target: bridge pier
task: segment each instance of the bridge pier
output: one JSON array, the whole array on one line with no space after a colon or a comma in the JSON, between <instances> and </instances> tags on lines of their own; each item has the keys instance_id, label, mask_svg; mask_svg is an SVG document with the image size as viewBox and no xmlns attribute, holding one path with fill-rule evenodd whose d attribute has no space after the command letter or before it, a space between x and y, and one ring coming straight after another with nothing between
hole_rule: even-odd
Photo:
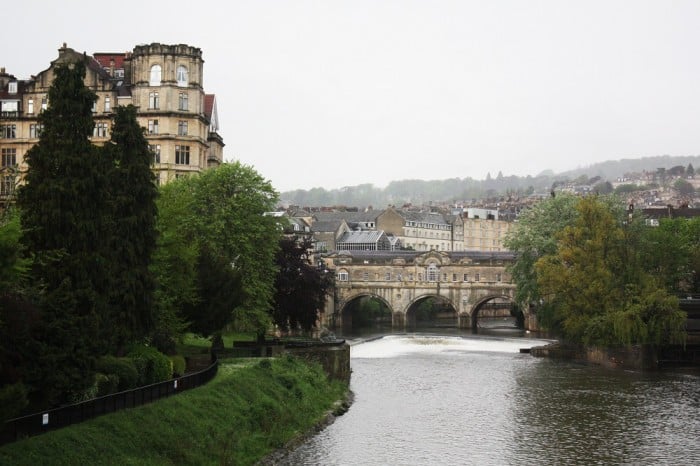
<instances>
[{"instance_id":1,"label":"bridge pier","mask_svg":"<svg viewBox=\"0 0 700 466\"><path fill-rule=\"evenodd\" d=\"M393 312L392 315L392 328L395 329L402 328L400 329L405 329L406 327L406 315L400 312Z\"/></svg>"}]
</instances>

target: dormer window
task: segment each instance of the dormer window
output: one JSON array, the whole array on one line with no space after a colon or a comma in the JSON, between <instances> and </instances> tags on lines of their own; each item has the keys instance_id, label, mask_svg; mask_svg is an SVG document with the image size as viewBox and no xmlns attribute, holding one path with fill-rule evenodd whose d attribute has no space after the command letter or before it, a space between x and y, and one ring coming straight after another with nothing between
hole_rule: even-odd
<instances>
[{"instance_id":1,"label":"dormer window","mask_svg":"<svg viewBox=\"0 0 700 466\"><path fill-rule=\"evenodd\" d=\"M161 66L159 65L153 65L150 70L150 76L149 85L152 86L160 86L161 84Z\"/></svg>"},{"instance_id":2,"label":"dormer window","mask_svg":"<svg viewBox=\"0 0 700 466\"><path fill-rule=\"evenodd\" d=\"M8 93L11 94L16 94L17 92L17 83L16 81L14 82L9 82L8 85Z\"/></svg>"},{"instance_id":3,"label":"dormer window","mask_svg":"<svg viewBox=\"0 0 700 466\"><path fill-rule=\"evenodd\" d=\"M180 87L187 87L188 85L188 71L186 67L180 64L177 68L177 85Z\"/></svg>"}]
</instances>

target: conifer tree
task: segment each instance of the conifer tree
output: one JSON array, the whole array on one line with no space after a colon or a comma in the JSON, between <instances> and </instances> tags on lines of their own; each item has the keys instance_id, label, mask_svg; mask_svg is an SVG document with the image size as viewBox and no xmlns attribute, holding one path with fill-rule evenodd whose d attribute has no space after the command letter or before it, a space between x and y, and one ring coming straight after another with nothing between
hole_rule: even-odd
<instances>
[{"instance_id":1,"label":"conifer tree","mask_svg":"<svg viewBox=\"0 0 700 466\"><path fill-rule=\"evenodd\" d=\"M50 405L72 401L93 383L92 371L99 324L105 309L105 298L108 287L106 244L108 238L106 224L106 185L107 161L89 141L94 125L91 111L96 95L84 85L85 63L68 63L56 65L55 78L48 92L49 107L38 116L43 129L39 142L26 154L27 170L24 186L20 187L18 195L24 244L33 255L30 278L42 290L38 303L44 325L36 364L28 378L38 405Z\"/></svg>"},{"instance_id":2,"label":"conifer tree","mask_svg":"<svg viewBox=\"0 0 700 466\"><path fill-rule=\"evenodd\" d=\"M112 352L120 353L128 343L144 339L153 327L153 303L154 279L149 267L156 244L156 198L158 193L151 167L152 156L141 127L136 118L136 107L117 107L110 144L104 147L114 165L110 182L110 209L112 220L110 252L112 264L109 323L105 330L111 338Z\"/></svg>"}]
</instances>

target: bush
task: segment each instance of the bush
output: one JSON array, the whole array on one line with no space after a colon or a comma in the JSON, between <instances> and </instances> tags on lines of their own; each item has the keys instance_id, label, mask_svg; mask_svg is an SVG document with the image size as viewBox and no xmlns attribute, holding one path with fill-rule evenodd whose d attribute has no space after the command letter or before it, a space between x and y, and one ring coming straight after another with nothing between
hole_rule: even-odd
<instances>
[{"instance_id":1,"label":"bush","mask_svg":"<svg viewBox=\"0 0 700 466\"><path fill-rule=\"evenodd\" d=\"M97 360L96 371L107 376L116 375L117 384L116 391L121 391L137 387L139 383L139 374L133 360L129 358L120 358L112 356L104 356Z\"/></svg>"},{"instance_id":2,"label":"bush","mask_svg":"<svg viewBox=\"0 0 700 466\"><path fill-rule=\"evenodd\" d=\"M172 364L173 372L173 376L181 376L185 374L186 367L186 363L185 358L181 355L175 355L169 357Z\"/></svg>"},{"instance_id":3,"label":"bush","mask_svg":"<svg viewBox=\"0 0 700 466\"><path fill-rule=\"evenodd\" d=\"M0 424L21 414L22 410L28 405L27 392L27 388L21 383L16 383L14 384L0 387Z\"/></svg>"},{"instance_id":4,"label":"bush","mask_svg":"<svg viewBox=\"0 0 700 466\"><path fill-rule=\"evenodd\" d=\"M133 346L127 356L134 362L139 375L139 385L143 386L171 379L173 372L173 364L168 357L153 347L143 346Z\"/></svg>"},{"instance_id":5,"label":"bush","mask_svg":"<svg viewBox=\"0 0 700 466\"><path fill-rule=\"evenodd\" d=\"M99 397L115 393L119 391L119 376L115 374L108 374L96 373L97 396Z\"/></svg>"}]
</instances>

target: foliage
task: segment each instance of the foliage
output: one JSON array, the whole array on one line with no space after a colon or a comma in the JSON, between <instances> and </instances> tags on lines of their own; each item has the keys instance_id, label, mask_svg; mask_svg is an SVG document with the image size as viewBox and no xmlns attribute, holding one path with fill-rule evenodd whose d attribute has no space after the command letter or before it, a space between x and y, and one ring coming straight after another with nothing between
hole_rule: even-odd
<instances>
[{"instance_id":1,"label":"foliage","mask_svg":"<svg viewBox=\"0 0 700 466\"><path fill-rule=\"evenodd\" d=\"M55 79L48 93L49 107L38 116L43 129L39 142L26 153L27 168L24 185L18 189L17 203L21 210L22 242L33 255L31 279L43 292L38 298L44 326L36 359L37 376L28 384L41 393L47 406L71 400L90 386L95 352L98 343L99 327L106 308L105 298L110 288L109 256L108 251L109 227L106 220L107 206L107 161L90 142L94 124L91 111L96 95L84 85L85 63L59 64L55 69Z\"/></svg>"},{"instance_id":2,"label":"foliage","mask_svg":"<svg viewBox=\"0 0 700 466\"><path fill-rule=\"evenodd\" d=\"M186 362L185 358L181 355L174 355L169 357L172 364L173 370L173 376L178 377L184 375L186 370Z\"/></svg>"},{"instance_id":3,"label":"foliage","mask_svg":"<svg viewBox=\"0 0 700 466\"><path fill-rule=\"evenodd\" d=\"M558 241L556 252L542 257L534 264L541 296L547 304L543 309L550 314L545 321L562 333L565 339L574 343L605 345L622 345L644 343L660 344L682 342L684 337L685 314L679 310L677 300L669 295L652 277L643 270L641 257L635 254L639 240L637 231L627 218L597 197L587 197L578 201L576 209L578 215L573 224L565 227L556 236Z\"/></svg>"},{"instance_id":4,"label":"foliage","mask_svg":"<svg viewBox=\"0 0 700 466\"><path fill-rule=\"evenodd\" d=\"M0 425L6 421L20 415L25 407L28 405L28 391L26 386L22 383L13 383L15 384L0 385Z\"/></svg>"},{"instance_id":5,"label":"foliage","mask_svg":"<svg viewBox=\"0 0 700 466\"><path fill-rule=\"evenodd\" d=\"M131 105L117 107L111 137L111 143L104 148L112 162L110 186L111 240L109 248L111 255L110 260L112 268L111 277L110 309L108 330L103 338L113 341L111 352L119 352L129 343L143 340L153 328L153 292L155 285L149 266L156 243L156 198L158 193L151 167L152 156L140 125L136 118L136 108Z\"/></svg>"},{"instance_id":6,"label":"foliage","mask_svg":"<svg viewBox=\"0 0 700 466\"><path fill-rule=\"evenodd\" d=\"M171 379L173 372L172 364L169 357L160 352L155 348L142 345L136 345L131 348L127 355L134 363L138 373L138 386L143 386Z\"/></svg>"},{"instance_id":7,"label":"foliage","mask_svg":"<svg viewBox=\"0 0 700 466\"><path fill-rule=\"evenodd\" d=\"M280 358L272 361L268 369L249 364L221 365L215 379L203 386L150 404L105 415L88 421L0 447L0 464L11 464L15 466L45 464L52 459L63 464L93 464L114 465L137 464L210 464L255 465L266 455L298 438L300 432L307 432L319 422L335 402L344 396L348 386L339 382L331 382L318 365L309 365L293 358Z\"/></svg>"},{"instance_id":8,"label":"foliage","mask_svg":"<svg viewBox=\"0 0 700 466\"><path fill-rule=\"evenodd\" d=\"M277 256L278 275L275 284L276 293L272 314L275 324L283 330L292 330L301 329L305 331L309 331L316 326L319 315L324 309L328 295L334 288L334 276L324 268L318 267L312 263L313 257L310 253L313 248L309 238L285 237L280 242L280 247Z\"/></svg>"},{"instance_id":9,"label":"foliage","mask_svg":"<svg viewBox=\"0 0 700 466\"><path fill-rule=\"evenodd\" d=\"M96 371L102 374L110 376L116 376L117 382L117 389L121 391L137 387L139 384L139 373L133 359L128 357L118 357L107 355L98 359L96 365Z\"/></svg>"},{"instance_id":10,"label":"foliage","mask_svg":"<svg viewBox=\"0 0 700 466\"><path fill-rule=\"evenodd\" d=\"M682 195L692 195L695 191L694 187L691 183L684 179L679 178L674 182L673 187Z\"/></svg>"},{"instance_id":11,"label":"foliage","mask_svg":"<svg viewBox=\"0 0 700 466\"><path fill-rule=\"evenodd\" d=\"M9 293L20 293L25 287L24 283L26 280L30 262L23 254L23 248L20 241L21 235L20 218L18 209L9 209L0 219L0 294Z\"/></svg>"},{"instance_id":12,"label":"foliage","mask_svg":"<svg viewBox=\"0 0 700 466\"><path fill-rule=\"evenodd\" d=\"M524 307L538 301L540 297L534 265L539 258L555 252L557 246L556 233L568 225L572 224L577 215L575 208L578 198L570 195L561 195L542 200L521 213L517 222L508 232L504 241L505 247L514 252L518 258L510 269L516 288L515 301Z\"/></svg>"}]
</instances>

